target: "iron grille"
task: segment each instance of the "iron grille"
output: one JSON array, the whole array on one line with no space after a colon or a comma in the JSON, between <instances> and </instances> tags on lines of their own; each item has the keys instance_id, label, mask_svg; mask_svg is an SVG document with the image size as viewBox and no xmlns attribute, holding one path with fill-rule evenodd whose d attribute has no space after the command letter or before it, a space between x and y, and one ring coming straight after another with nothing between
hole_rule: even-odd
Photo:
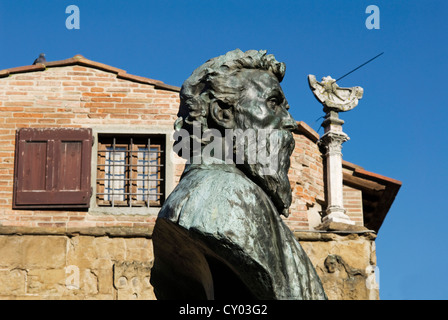
<instances>
[{"instance_id":1,"label":"iron grille","mask_svg":"<svg viewBox=\"0 0 448 320\"><path fill-rule=\"evenodd\" d=\"M99 206L120 207L144 207L161 206L164 198L163 188L164 176L163 145L160 138L144 137L100 136L98 149L97 188L97 202Z\"/></svg>"}]
</instances>

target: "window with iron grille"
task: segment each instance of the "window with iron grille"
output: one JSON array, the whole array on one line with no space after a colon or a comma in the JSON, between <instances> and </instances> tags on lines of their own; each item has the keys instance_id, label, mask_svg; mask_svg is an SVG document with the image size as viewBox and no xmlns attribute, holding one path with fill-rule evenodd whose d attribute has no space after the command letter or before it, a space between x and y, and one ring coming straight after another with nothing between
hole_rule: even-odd
<instances>
[{"instance_id":1,"label":"window with iron grille","mask_svg":"<svg viewBox=\"0 0 448 320\"><path fill-rule=\"evenodd\" d=\"M164 143L164 136L150 135L111 135L99 134L98 139L97 172L97 205L104 207L159 207L163 204L164 198L164 156L165 152Z\"/></svg>"}]
</instances>

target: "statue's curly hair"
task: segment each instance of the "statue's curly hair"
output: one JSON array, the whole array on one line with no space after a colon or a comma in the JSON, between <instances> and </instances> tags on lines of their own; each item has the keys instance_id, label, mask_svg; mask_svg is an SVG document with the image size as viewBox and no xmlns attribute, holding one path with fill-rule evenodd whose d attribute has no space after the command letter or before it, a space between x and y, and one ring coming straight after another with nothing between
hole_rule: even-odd
<instances>
[{"instance_id":1,"label":"statue's curly hair","mask_svg":"<svg viewBox=\"0 0 448 320\"><path fill-rule=\"evenodd\" d=\"M218 101L221 105L234 106L239 98L239 88L232 81L234 75L244 69L257 69L269 71L281 82L284 76L286 68L285 64L277 61L272 54L267 55L265 50L251 50L244 52L238 49L236 49L225 54L209 60L195 70L187 80L183 84L180 93L180 105L178 114L178 118L175 123L175 130L186 129L192 134L192 123L200 123L202 132L209 128L209 107L212 101Z\"/></svg>"}]
</instances>

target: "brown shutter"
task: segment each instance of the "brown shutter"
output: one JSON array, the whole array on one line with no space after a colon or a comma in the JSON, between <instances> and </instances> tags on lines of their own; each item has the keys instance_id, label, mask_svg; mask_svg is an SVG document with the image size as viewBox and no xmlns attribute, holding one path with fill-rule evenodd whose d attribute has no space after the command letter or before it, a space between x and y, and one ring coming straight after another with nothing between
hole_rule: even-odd
<instances>
[{"instance_id":1,"label":"brown shutter","mask_svg":"<svg viewBox=\"0 0 448 320\"><path fill-rule=\"evenodd\" d=\"M91 194L90 172L91 165L92 134L91 129L40 129L24 128L17 131L16 136L16 142L14 196L14 208L88 208Z\"/></svg>"}]
</instances>

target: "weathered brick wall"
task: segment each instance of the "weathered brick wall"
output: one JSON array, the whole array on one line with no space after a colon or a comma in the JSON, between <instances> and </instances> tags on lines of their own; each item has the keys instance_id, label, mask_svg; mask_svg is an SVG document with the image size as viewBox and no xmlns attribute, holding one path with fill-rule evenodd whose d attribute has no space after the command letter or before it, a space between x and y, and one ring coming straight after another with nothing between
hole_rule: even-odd
<instances>
[{"instance_id":1,"label":"weathered brick wall","mask_svg":"<svg viewBox=\"0 0 448 320\"><path fill-rule=\"evenodd\" d=\"M357 225L363 226L364 224L363 214L362 191L345 185L344 184L343 189L344 206L347 214L350 218Z\"/></svg>"},{"instance_id":2,"label":"weathered brick wall","mask_svg":"<svg viewBox=\"0 0 448 320\"><path fill-rule=\"evenodd\" d=\"M142 216L90 215L84 211L46 211L12 210L15 133L17 129L25 127L39 128L58 127L87 128L99 125L109 126L113 130L114 126L123 126L131 128L137 126L150 126L164 127L171 131L177 114L179 103L178 91L158 89L153 85L118 78L116 73L78 65L48 68L44 71L13 74L5 78L0 78L0 138L2 142L0 149L0 224L4 226L55 227L59 228L124 226L129 227L150 227L154 222L154 215L146 217ZM293 229L309 229L308 216L309 209L318 206L315 201L324 201L322 158L315 142L307 136L295 133L296 147L291 162L290 175L294 198L290 217L284 221ZM177 183L183 170L183 161L174 155L177 164L174 169L175 183Z\"/></svg>"},{"instance_id":3,"label":"weathered brick wall","mask_svg":"<svg viewBox=\"0 0 448 320\"><path fill-rule=\"evenodd\" d=\"M178 91L158 89L151 85L117 78L116 74L92 68L76 66L53 67L43 71L13 74L6 78L0 78L0 138L2 142L0 146L0 225L4 226L73 228L92 227L150 227L154 222L155 216L138 216L90 215L84 211L48 211L12 210L15 134L17 129L27 127L37 128L58 127L81 127L88 128L95 125L109 126L113 132L114 126L126 126L130 128L137 126L154 126L172 129L179 105ZM179 164L175 169L178 178L183 166Z\"/></svg>"},{"instance_id":4,"label":"weathered brick wall","mask_svg":"<svg viewBox=\"0 0 448 320\"><path fill-rule=\"evenodd\" d=\"M312 218L310 215L312 211L321 211L321 205L325 202L323 166L323 162L321 153L316 143L318 138L312 129L302 122L300 122L299 127L310 132L310 134L303 134L302 129L295 133L295 150L291 157L291 166L289 174L293 195L293 201L290 216L285 222L294 230L310 230L316 226L311 222Z\"/></svg>"},{"instance_id":5,"label":"weathered brick wall","mask_svg":"<svg viewBox=\"0 0 448 320\"><path fill-rule=\"evenodd\" d=\"M168 91L155 89L151 86L117 78L115 74L91 68L79 66L67 66L50 68L42 72L17 74L1 79L0 103L2 115L2 128L15 130L20 127L59 127L63 126L78 127L88 127L93 124L163 125L171 126L176 117L179 102L177 92Z\"/></svg>"}]
</instances>

